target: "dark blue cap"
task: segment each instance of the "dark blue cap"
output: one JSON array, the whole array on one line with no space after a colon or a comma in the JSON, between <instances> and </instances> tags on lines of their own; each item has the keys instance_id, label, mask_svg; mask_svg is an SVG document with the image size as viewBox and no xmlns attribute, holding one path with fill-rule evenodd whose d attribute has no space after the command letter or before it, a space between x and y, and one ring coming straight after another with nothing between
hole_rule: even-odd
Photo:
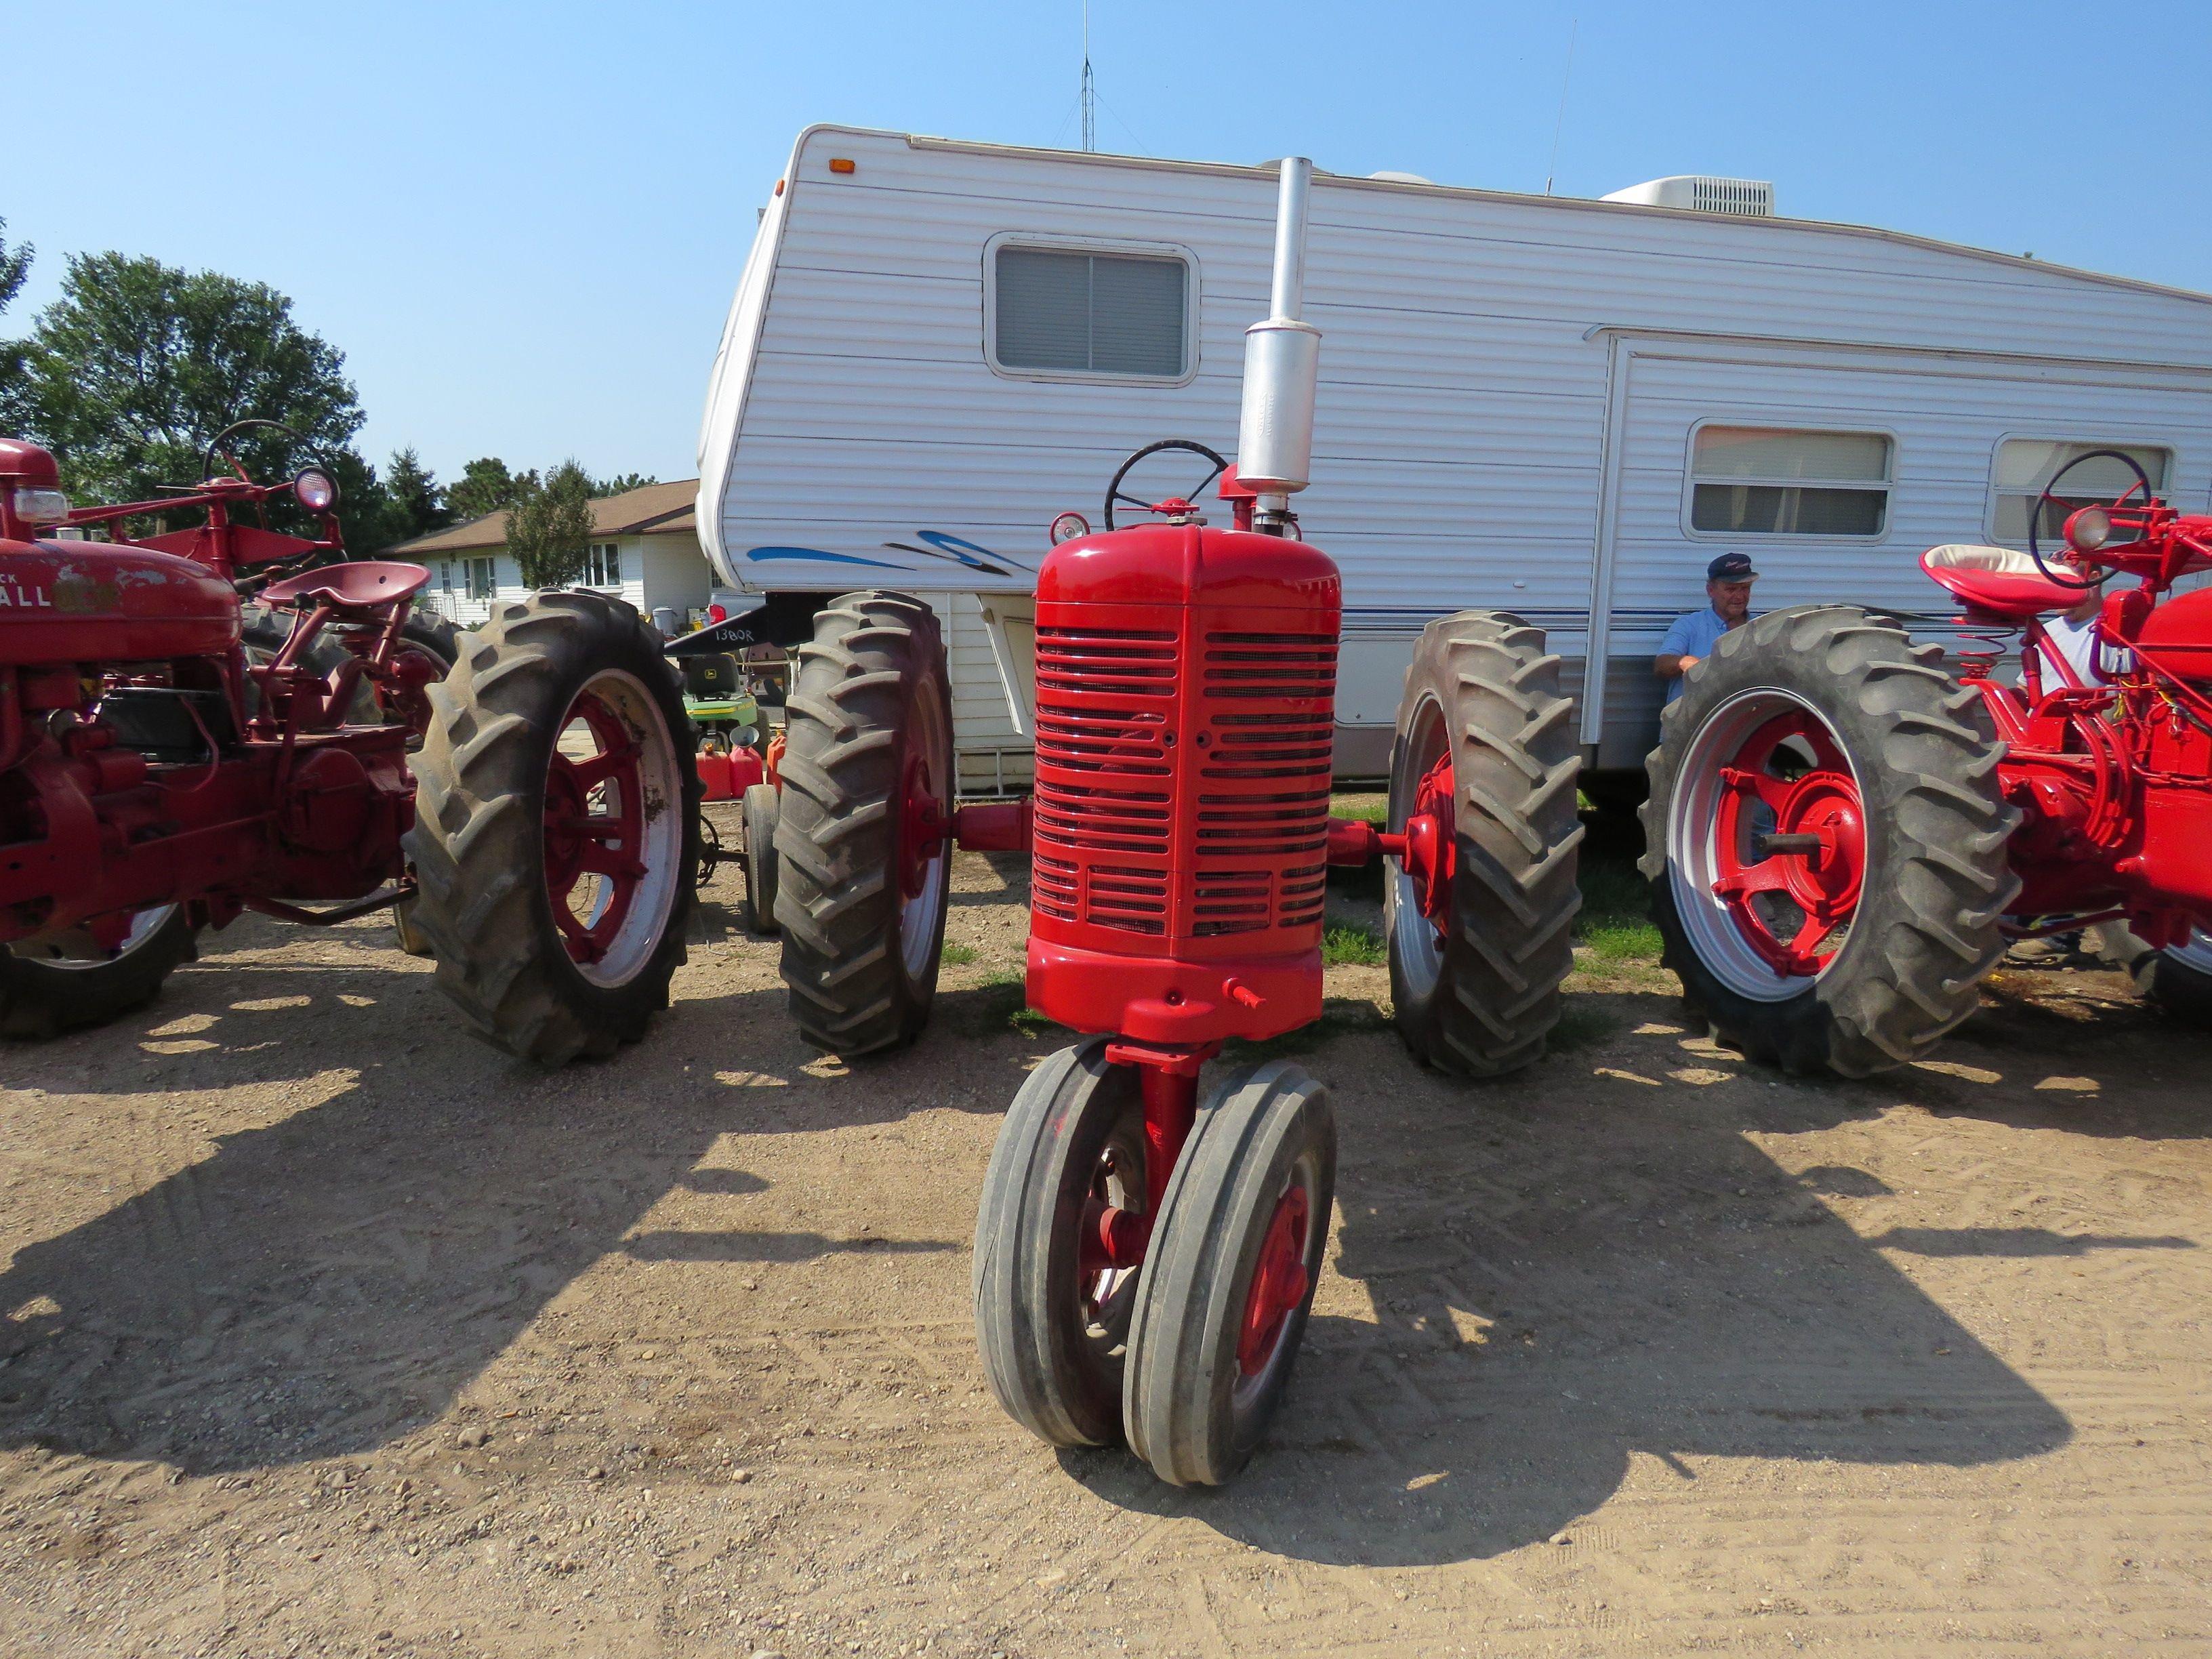
<instances>
[{"instance_id":1,"label":"dark blue cap","mask_svg":"<svg viewBox=\"0 0 2212 1659\"><path fill-rule=\"evenodd\" d=\"M1727 582L1737 582L1754 580L1757 575L1749 556L1741 552L1730 552L1715 557L1708 565L1707 580Z\"/></svg>"}]
</instances>

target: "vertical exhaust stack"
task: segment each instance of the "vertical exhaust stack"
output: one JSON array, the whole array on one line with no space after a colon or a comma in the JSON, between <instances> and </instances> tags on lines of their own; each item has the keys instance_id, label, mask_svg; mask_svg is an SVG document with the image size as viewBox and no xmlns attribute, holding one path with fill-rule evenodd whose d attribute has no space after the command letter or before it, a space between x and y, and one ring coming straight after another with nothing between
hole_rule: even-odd
<instances>
[{"instance_id":1,"label":"vertical exhaust stack","mask_svg":"<svg viewBox=\"0 0 2212 1659\"><path fill-rule=\"evenodd\" d=\"M1270 317L1249 327L1236 472L1242 485L1258 493L1255 527L1280 534L1287 518L1289 495L1309 486L1321 333L1301 319L1306 260L1306 237L1312 162L1305 157L1289 157L1280 162L1280 185Z\"/></svg>"}]
</instances>

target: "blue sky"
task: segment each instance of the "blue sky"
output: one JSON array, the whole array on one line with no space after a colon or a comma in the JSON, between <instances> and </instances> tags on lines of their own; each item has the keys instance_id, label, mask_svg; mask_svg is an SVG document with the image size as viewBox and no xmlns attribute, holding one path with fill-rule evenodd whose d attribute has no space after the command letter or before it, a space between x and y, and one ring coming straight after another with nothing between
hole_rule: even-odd
<instances>
[{"instance_id":1,"label":"blue sky","mask_svg":"<svg viewBox=\"0 0 2212 1659\"><path fill-rule=\"evenodd\" d=\"M368 416L362 446L374 460L409 442L444 477L483 453L539 466L572 453L593 470L690 477L706 373L756 217L799 128L818 119L1026 144L1075 144L1080 0L958 4L471 4L71 3L27 8L9 23L15 158L0 196L9 239L37 245L33 277L0 327L17 333L54 291L66 252L114 248L268 282L294 297L300 319L343 351ZM1571 26L1577 43L1555 174L1560 193L1593 195L1667 173L1701 171L1774 179L1784 213L1873 224L2201 289L2212 289L2212 109L2185 91L2212 62L2212 3L2151 0L2133 6L1898 3L1363 5L1096 0L1091 29L1102 149L1249 162L1299 151L1334 172L1411 169L1444 183L1538 191L1549 168Z\"/></svg>"}]
</instances>

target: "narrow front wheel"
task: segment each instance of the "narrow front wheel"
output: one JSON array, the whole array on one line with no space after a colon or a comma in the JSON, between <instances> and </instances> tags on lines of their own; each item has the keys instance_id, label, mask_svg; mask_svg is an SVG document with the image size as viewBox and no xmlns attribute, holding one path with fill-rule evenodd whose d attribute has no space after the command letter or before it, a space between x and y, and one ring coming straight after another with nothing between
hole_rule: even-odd
<instances>
[{"instance_id":1,"label":"narrow front wheel","mask_svg":"<svg viewBox=\"0 0 2212 1659\"><path fill-rule=\"evenodd\" d=\"M1288 1061L1271 1061L1233 1073L1215 1090L1178 1158L1150 1240L1130 1328L1123 1416L1129 1446L1164 1480L1180 1486L1225 1484L1243 1468L1258 1446L1285 1391L1321 1273L1332 1215L1336 1150L1333 1114L1325 1086Z\"/></svg>"},{"instance_id":2,"label":"narrow front wheel","mask_svg":"<svg viewBox=\"0 0 2212 1659\"><path fill-rule=\"evenodd\" d=\"M1120 1437L1124 1357L1139 1267L1110 1261L1100 1231L1109 1213L1141 1217L1146 1191L1146 1140L1140 1088L1132 1068L1107 1062L1104 1038L1094 1038L1053 1054L1030 1073L1002 1123L987 1175L977 1219L971 1287L981 1352L993 1392L1011 1417L1051 1445L1074 1447L1108 1444Z\"/></svg>"}]
</instances>

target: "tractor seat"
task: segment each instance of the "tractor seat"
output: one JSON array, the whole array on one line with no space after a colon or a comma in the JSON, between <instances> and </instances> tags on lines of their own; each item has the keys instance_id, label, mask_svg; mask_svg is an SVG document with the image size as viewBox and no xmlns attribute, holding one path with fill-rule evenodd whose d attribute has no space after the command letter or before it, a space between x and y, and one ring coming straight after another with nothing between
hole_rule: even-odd
<instances>
[{"instance_id":1,"label":"tractor seat","mask_svg":"<svg viewBox=\"0 0 2212 1659\"><path fill-rule=\"evenodd\" d=\"M2082 589L2049 579L2026 551L1990 545L1947 544L1929 550L1920 560L1924 572L1970 609L2013 621L2070 608L2081 599Z\"/></svg>"},{"instance_id":2,"label":"tractor seat","mask_svg":"<svg viewBox=\"0 0 2212 1659\"><path fill-rule=\"evenodd\" d=\"M362 561L339 563L314 569L267 586L256 596L261 604L276 609L307 603L313 605L327 604L337 611L374 611L413 595L429 581L429 571L418 565L393 562Z\"/></svg>"},{"instance_id":3,"label":"tractor seat","mask_svg":"<svg viewBox=\"0 0 2212 1659\"><path fill-rule=\"evenodd\" d=\"M700 700L726 700L734 696L743 684L735 656L728 653L711 653L690 656L682 659L686 696Z\"/></svg>"}]
</instances>

